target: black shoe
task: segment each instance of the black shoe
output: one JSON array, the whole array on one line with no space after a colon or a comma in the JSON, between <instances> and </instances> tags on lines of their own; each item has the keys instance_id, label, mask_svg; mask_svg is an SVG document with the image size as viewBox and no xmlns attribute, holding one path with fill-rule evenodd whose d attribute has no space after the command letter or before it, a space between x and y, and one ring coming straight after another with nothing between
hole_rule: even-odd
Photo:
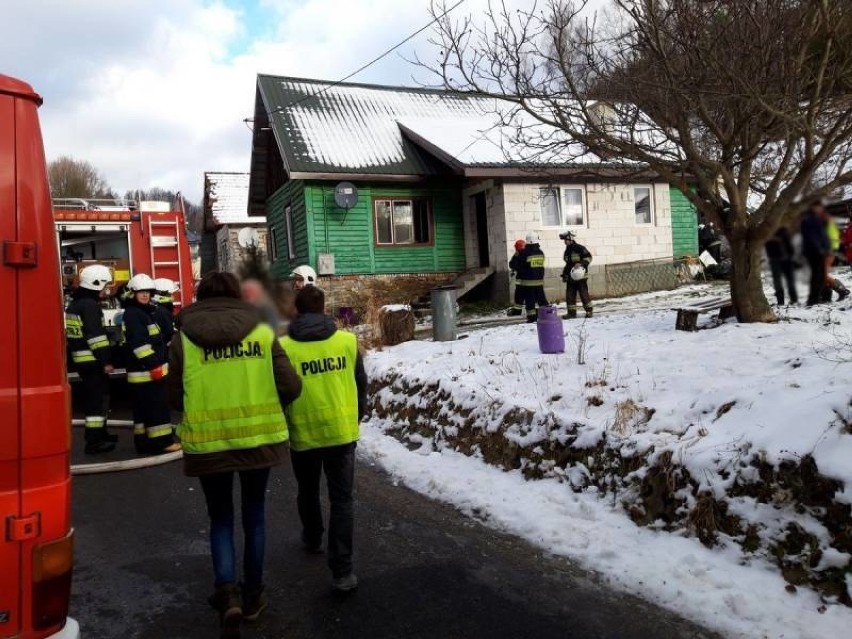
<instances>
[{"instance_id":1,"label":"black shoe","mask_svg":"<svg viewBox=\"0 0 852 639\"><path fill-rule=\"evenodd\" d=\"M335 592L342 593L347 593L356 590L358 586L358 581L356 576L353 572L349 574L333 578L332 584L332 588Z\"/></svg>"},{"instance_id":2,"label":"black shoe","mask_svg":"<svg viewBox=\"0 0 852 639\"><path fill-rule=\"evenodd\" d=\"M268 606L268 598L266 594L264 585L257 588L244 590L243 598L242 615L243 620L251 622L256 621L260 615Z\"/></svg>"},{"instance_id":3,"label":"black shoe","mask_svg":"<svg viewBox=\"0 0 852 639\"><path fill-rule=\"evenodd\" d=\"M85 454L90 455L112 452L116 447L116 443L105 440L101 440L96 442L87 443L84 450Z\"/></svg>"},{"instance_id":4,"label":"black shoe","mask_svg":"<svg viewBox=\"0 0 852 639\"><path fill-rule=\"evenodd\" d=\"M838 301L842 301L850 295L850 293L849 289L844 288L838 291Z\"/></svg>"},{"instance_id":5,"label":"black shoe","mask_svg":"<svg viewBox=\"0 0 852 639\"><path fill-rule=\"evenodd\" d=\"M119 436L116 434L107 432L104 436L104 440L111 443L117 443L119 440Z\"/></svg>"},{"instance_id":6,"label":"black shoe","mask_svg":"<svg viewBox=\"0 0 852 639\"><path fill-rule=\"evenodd\" d=\"M537 320L537 318L533 316L534 317L527 317L526 322L529 323L535 323Z\"/></svg>"}]
</instances>

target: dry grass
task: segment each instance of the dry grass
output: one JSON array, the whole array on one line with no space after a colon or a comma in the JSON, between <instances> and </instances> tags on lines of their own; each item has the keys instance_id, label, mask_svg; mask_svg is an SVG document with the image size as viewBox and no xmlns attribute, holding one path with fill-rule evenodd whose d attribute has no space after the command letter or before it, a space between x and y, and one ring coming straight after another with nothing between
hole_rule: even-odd
<instances>
[{"instance_id":1,"label":"dry grass","mask_svg":"<svg viewBox=\"0 0 852 639\"><path fill-rule=\"evenodd\" d=\"M627 436L649 422L655 411L655 410L640 405L629 399L616 404L616 410L610 430L616 434L623 437Z\"/></svg>"}]
</instances>

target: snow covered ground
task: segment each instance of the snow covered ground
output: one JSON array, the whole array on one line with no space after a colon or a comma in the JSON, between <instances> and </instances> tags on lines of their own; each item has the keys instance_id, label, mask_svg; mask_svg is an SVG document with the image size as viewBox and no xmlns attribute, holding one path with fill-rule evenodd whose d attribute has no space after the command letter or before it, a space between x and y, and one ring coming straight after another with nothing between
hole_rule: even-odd
<instances>
[{"instance_id":1,"label":"snow covered ground","mask_svg":"<svg viewBox=\"0 0 852 639\"><path fill-rule=\"evenodd\" d=\"M401 482L494 526L519 535L556 554L568 556L625 591L638 594L732 637L819 638L850 636L852 609L802 583L797 589L786 583L769 549L787 535L791 521L817 545L798 549L811 558L810 574L844 574L847 592L852 592L851 556L834 546L836 539L824 523L825 503L800 504L780 489L766 502L742 486L760 487L765 468L795 467L812 456L821 477L835 483L832 507L841 511L852 503L852 390L849 385L852 356L852 311L848 302L816 307L782 309L779 324L739 325L732 321L714 329L688 333L675 331L673 306L692 296L717 293L719 288L703 284L669 293L652 294L610 302L613 311L587 321L565 322L566 352L558 356L539 353L535 325L518 324L470 332L466 339L442 343L418 341L370 353L366 360L370 378L387 381L375 397L382 406L409 406L408 427L402 435L400 421L375 417L362 428L361 454L384 467ZM644 508L636 488L665 457L689 473L690 487L674 487L683 511L700 512L695 495L709 495L756 538L755 549L743 549L743 539L720 532L712 549L702 544L688 526L654 524L640 528L628 516L629 504ZM611 492L590 479L606 460L571 461L566 468L548 461L548 452L561 446L583 451L604 447L644 462ZM494 433L521 450L521 469L506 471L484 463L489 456L480 442ZM533 464L538 481L524 479ZM474 434L480 443L458 445ZM581 350L586 364L576 363Z\"/></svg>"}]
</instances>

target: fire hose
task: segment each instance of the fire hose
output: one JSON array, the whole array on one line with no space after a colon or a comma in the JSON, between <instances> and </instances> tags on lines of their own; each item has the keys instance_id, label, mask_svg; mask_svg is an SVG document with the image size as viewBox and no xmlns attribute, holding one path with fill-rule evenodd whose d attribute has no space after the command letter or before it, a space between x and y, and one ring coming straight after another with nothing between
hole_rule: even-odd
<instances>
[{"instance_id":1,"label":"fire hose","mask_svg":"<svg viewBox=\"0 0 852 639\"><path fill-rule=\"evenodd\" d=\"M182 450L154 456L114 461L71 465L71 475L79 475L96 474L140 469L163 465L182 458ZM132 428L135 424L130 420L108 420L108 426L122 428ZM83 426L86 421L79 419L74 419L71 424L75 426Z\"/></svg>"}]
</instances>

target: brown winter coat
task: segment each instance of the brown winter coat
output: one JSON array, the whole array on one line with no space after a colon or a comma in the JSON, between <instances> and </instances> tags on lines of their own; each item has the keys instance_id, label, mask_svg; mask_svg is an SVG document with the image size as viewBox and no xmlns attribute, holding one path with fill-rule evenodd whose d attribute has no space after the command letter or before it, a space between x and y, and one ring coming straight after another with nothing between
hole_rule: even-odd
<instances>
[{"instance_id":1,"label":"brown winter coat","mask_svg":"<svg viewBox=\"0 0 852 639\"><path fill-rule=\"evenodd\" d=\"M219 347L234 344L243 340L258 324L257 308L241 300L226 298L213 298L198 302L185 309L180 315L181 332L195 344L202 347ZM190 477L216 473L267 468L280 464L287 450L287 443L283 443L247 449L184 455L184 473ZM282 410L299 396L302 384L299 376L291 364L285 352L276 339L273 344L273 372ZM184 399L183 368L184 355L182 339L178 336L171 343L168 381L170 399L173 410L182 412Z\"/></svg>"}]
</instances>

